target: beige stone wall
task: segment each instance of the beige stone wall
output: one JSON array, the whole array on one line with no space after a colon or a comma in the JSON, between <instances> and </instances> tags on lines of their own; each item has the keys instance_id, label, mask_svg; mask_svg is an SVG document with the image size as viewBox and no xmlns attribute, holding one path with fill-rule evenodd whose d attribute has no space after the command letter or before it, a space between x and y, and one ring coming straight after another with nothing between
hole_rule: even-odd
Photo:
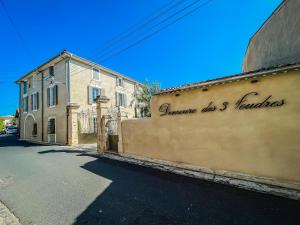
<instances>
[{"instance_id":1,"label":"beige stone wall","mask_svg":"<svg viewBox=\"0 0 300 225\"><path fill-rule=\"evenodd\" d=\"M300 181L300 122L299 118L300 112L300 75L299 71L259 77L257 83L252 83L248 80L242 80L210 87L205 93L200 89L180 92L180 96L169 94L152 97L152 117L147 119L128 120L122 121L123 152L130 154L188 164L210 168L243 173L263 177L269 177L281 181ZM244 95L250 92L259 92L258 96L249 96L247 102L260 102L270 95L272 100L284 100L285 104L279 107L251 109L240 110L235 108L235 103ZM192 108L197 108L197 112L190 114L170 115L160 116L159 106L164 103L171 103L171 111ZM201 109L208 105L211 101L218 107L215 111L202 113ZM225 101L229 102L227 109L223 111L219 110Z\"/></svg>"},{"instance_id":2,"label":"beige stone wall","mask_svg":"<svg viewBox=\"0 0 300 225\"><path fill-rule=\"evenodd\" d=\"M58 103L56 106L51 108L47 106L47 88L51 85L49 77L49 72L48 67L44 70L37 74L33 73L36 78L35 81L35 87L28 89L28 95L29 99L28 104L28 112L24 113L25 112L21 113L21 124L20 129L21 139L36 141L41 141L48 142L48 136L47 132L48 124L48 118L52 117L56 118L56 143L65 144L67 140L66 137L66 105L67 101L66 92L66 79L65 60L64 60L54 64L54 75L55 73L54 81L58 86L58 96L59 94ZM35 92L39 92L39 109L36 111L32 111L30 107L31 102L30 95ZM44 138L42 141L42 103L43 101L44 107ZM33 126L32 121L37 122L37 136L33 137L32 135L32 128ZM44 97L42 101L42 80L41 72L45 73L44 74ZM21 85L21 95L23 98L23 85Z\"/></svg>"},{"instance_id":3,"label":"beige stone wall","mask_svg":"<svg viewBox=\"0 0 300 225\"><path fill-rule=\"evenodd\" d=\"M96 104L88 105L88 86L93 86L105 89L105 95L110 99L106 106L109 107L114 107L116 104L115 95L116 91L119 91L125 93L127 97L127 107L122 109L122 111L126 112L129 118L134 118L134 107L130 105L134 97L133 95L134 89L134 82L124 79L124 87L117 87L116 82L116 76L102 70L97 66L94 67L100 70L100 80L92 80L92 67L83 63L79 62L75 60L70 60L70 91L71 95L70 102L80 105L79 111L81 110L85 111L88 109L96 111Z\"/></svg>"},{"instance_id":4,"label":"beige stone wall","mask_svg":"<svg viewBox=\"0 0 300 225\"><path fill-rule=\"evenodd\" d=\"M45 79L44 84L44 137L44 141L48 142L48 136L47 132L48 126L48 119L53 116L56 120L56 143L63 144L67 144L67 122L66 111L67 99L66 76L66 69L65 60L64 60L54 65L54 71L55 76L54 80L58 87L58 104L53 107L47 107L47 88L51 85L50 80ZM44 72L44 76L48 78L49 72L48 68Z\"/></svg>"}]
</instances>

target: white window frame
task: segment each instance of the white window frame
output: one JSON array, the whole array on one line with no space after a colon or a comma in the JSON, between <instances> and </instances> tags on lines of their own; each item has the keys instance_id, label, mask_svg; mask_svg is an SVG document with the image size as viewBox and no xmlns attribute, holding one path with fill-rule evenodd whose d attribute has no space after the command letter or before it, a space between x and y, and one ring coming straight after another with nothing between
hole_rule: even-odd
<instances>
[{"instance_id":1,"label":"white window frame","mask_svg":"<svg viewBox=\"0 0 300 225\"><path fill-rule=\"evenodd\" d=\"M48 117L48 119L47 130L48 142L50 142L50 135L55 135L55 142L56 144L56 140L57 134L56 136L57 132L56 133L57 129L57 125L56 116L52 116ZM48 134L48 126L50 119L54 119L55 121L55 134Z\"/></svg>"},{"instance_id":2,"label":"white window frame","mask_svg":"<svg viewBox=\"0 0 300 225\"><path fill-rule=\"evenodd\" d=\"M118 96L120 93L122 95L125 97L123 99L124 103L123 101L124 105L119 105L121 104L117 105L117 106L121 108L126 108L126 104L125 106L126 100L125 101L126 95L126 93L121 91L118 91L116 92ZM120 100L119 95L118 97L119 98L119 102L120 104ZM117 99L116 100L117 102Z\"/></svg>"},{"instance_id":3,"label":"white window frame","mask_svg":"<svg viewBox=\"0 0 300 225\"><path fill-rule=\"evenodd\" d=\"M36 91L31 94L32 96L33 94L33 99L32 97L33 102L33 104L32 102L33 107L32 111L34 112L38 111L37 104L38 106L37 99L37 93L39 92ZM36 109L34 109L35 107L34 106L36 103Z\"/></svg>"},{"instance_id":4,"label":"white window frame","mask_svg":"<svg viewBox=\"0 0 300 225\"><path fill-rule=\"evenodd\" d=\"M49 108L55 108L56 106L56 104L54 104L54 88L56 84L53 84L48 87L49 89L49 95L50 93L49 102ZM52 99L52 103L51 105L51 101Z\"/></svg>"},{"instance_id":5,"label":"white window frame","mask_svg":"<svg viewBox=\"0 0 300 225\"><path fill-rule=\"evenodd\" d=\"M24 81L23 84L23 90L22 91L23 97L27 97L28 95L28 81ZM24 92L25 88L25 82L26 84L26 93Z\"/></svg>"},{"instance_id":6,"label":"white window frame","mask_svg":"<svg viewBox=\"0 0 300 225\"><path fill-rule=\"evenodd\" d=\"M92 80L99 81L100 81L101 78L100 69L96 68L92 68ZM99 75L98 79L95 79L94 76L94 71L97 70L98 72L98 77Z\"/></svg>"},{"instance_id":7,"label":"white window frame","mask_svg":"<svg viewBox=\"0 0 300 225\"><path fill-rule=\"evenodd\" d=\"M124 87L124 79L121 77L117 77L117 87ZM120 86L119 81L121 81L121 85Z\"/></svg>"},{"instance_id":8,"label":"white window frame","mask_svg":"<svg viewBox=\"0 0 300 225\"><path fill-rule=\"evenodd\" d=\"M28 103L29 101L27 93L26 96L23 96L22 101L22 113L28 113L29 105ZM25 112L24 107L25 98L27 98L27 109Z\"/></svg>"},{"instance_id":9,"label":"white window frame","mask_svg":"<svg viewBox=\"0 0 300 225\"><path fill-rule=\"evenodd\" d=\"M102 87L98 85L91 85L89 86L93 89L93 88L97 89L100 89L100 94L101 96ZM93 105L91 106L96 106L96 101L91 104ZM92 91L92 95L93 95L93 90ZM94 99L92 100L94 101ZM92 97L93 97L94 96L92 96Z\"/></svg>"}]
</instances>

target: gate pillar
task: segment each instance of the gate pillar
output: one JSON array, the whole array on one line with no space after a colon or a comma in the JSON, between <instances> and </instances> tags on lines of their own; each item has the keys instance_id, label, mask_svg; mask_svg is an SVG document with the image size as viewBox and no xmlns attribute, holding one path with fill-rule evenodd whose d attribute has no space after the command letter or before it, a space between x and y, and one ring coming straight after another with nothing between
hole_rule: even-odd
<instances>
[{"instance_id":1,"label":"gate pillar","mask_svg":"<svg viewBox=\"0 0 300 225\"><path fill-rule=\"evenodd\" d=\"M119 153L123 153L123 149L122 134L121 120L122 114L121 116L120 108L117 115L117 123L118 139L118 151Z\"/></svg>"},{"instance_id":2,"label":"gate pillar","mask_svg":"<svg viewBox=\"0 0 300 225\"><path fill-rule=\"evenodd\" d=\"M78 143L78 117L77 119L78 114L78 110L80 106L78 104L70 103L67 107L67 124L68 122L67 130L67 144L70 145L77 145Z\"/></svg>"},{"instance_id":3,"label":"gate pillar","mask_svg":"<svg viewBox=\"0 0 300 225\"><path fill-rule=\"evenodd\" d=\"M108 102L110 100L105 96L97 96L96 100L97 106L97 152L100 153L104 153L102 152L106 151L106 142L105 125L105 118L103 114L102 116L102 111L101 109L103 104Z\"/></svg>"}]
</instances>

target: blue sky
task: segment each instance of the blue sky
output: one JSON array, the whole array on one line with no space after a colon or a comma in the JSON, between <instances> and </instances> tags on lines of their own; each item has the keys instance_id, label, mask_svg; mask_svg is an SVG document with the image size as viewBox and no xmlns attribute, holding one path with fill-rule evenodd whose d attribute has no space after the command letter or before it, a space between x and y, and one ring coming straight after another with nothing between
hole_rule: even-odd
<instances>
[{"instance_id":1,"label":"blue sky","mask_svg":"<svg viewBox=\"0 0 300 225\"><path fill-rule=\"evenodd\" d=\"M2 0L14 24L14 29L0 4L0 25L1 29L0 42L0 89L2 93L0 115L12 114L18 106L18 86L13 82L18 78L61 51L65 49L78 55L92 60L142 82L146 79L160 82L163 88L237 73L241 72L242 61L249 39L279 4L282 0L213 0L203 7L147 40L117 56L111 58L105 61L101 57L101 50L109 40L136 24L142 21L162 6L171 2L175 5L176 0L91 0L79 1L63 0ZM117 52L134 42L138 38L148 34L147 27L139 33L108 52L110 53ZM184 7L195 0L187 0L178 6ZM200 4L208 0L200 0L194 7ZM175 11L170 11L170 15Z\"/></svg>"}]
</instances>

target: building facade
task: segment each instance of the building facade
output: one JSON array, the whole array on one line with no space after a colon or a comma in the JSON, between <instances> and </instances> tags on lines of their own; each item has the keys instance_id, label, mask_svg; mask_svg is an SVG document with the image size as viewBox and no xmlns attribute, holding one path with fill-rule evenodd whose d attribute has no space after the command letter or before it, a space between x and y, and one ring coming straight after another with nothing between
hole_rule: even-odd
<instances>
[{"instance_id":1,"label":"building facade","mask_svg":"<svg viewBox=\"0 0 300 225\"><path fill-rule=\"evenodd\" d=\"M78 144L78 137L84 128L88 129L85 134L96 133L96 96L106 96L109 100L103 109L107 111L112 108L117 108L130 118L136 117L134 94L139 84L139 82L108 69L90 61L65 51L59 54L24 76L17 81L20 91L19 99L21 111L19 119L20 134L20 138L24 140L47 142L61 144ZM74 115L74 108L78 118L78 123L75 127L76 120L69 120L70 113ZM70 136L74 137L70 140Z\"/></svg>"},{"instance_id":2,"label":"building facade","mask_svg":"<svg viewBox=\"0 0 300 225\"><path fill-rule=\"evenodd\" d=\"M300 61L300 35L299 37L300 29L300 0L284 0L272 14L250 39L244 59L243 64L243 72L255 71L264 68L275 67L281 65L296 63Z\"/></svg>"}]
</instances>

